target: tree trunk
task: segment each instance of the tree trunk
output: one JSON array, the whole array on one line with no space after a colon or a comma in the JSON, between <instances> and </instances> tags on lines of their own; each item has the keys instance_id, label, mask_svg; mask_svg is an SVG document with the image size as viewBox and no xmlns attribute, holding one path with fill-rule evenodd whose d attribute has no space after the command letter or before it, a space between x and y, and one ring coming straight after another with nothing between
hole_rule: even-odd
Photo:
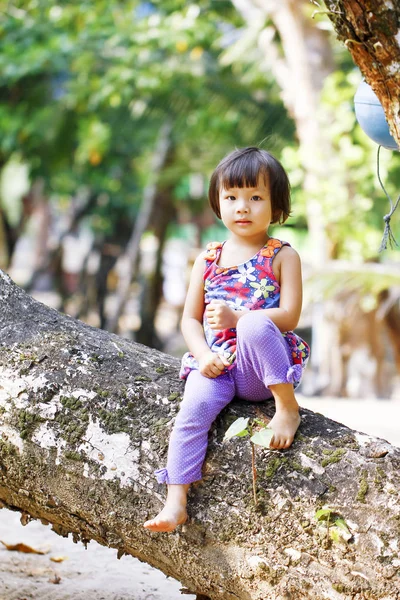
<instances>
[{"instance_id":1,"label":"tree trunk","mask_svg":"<svg viewBox=\"0 0 400 600\"><path fill-rule=\"evenodd\" d=\"M162 349L162 342L157 333L155 323L158 309L163 296L163 289L164 275L162 271L163 263L163 256L169 224L173 221L176 216L176 211L173 200L172 189L169 187L164 190L159 192L157 196L157 207L152 216L152 229L158 241L154 270L150 273L142 274L142 286L140 304L141 327L136 334L135 340L140 343L153 348Z\"/></svg>"},{"instance_id":2,"label":"tree trunk","mask_svg":"<svg viewBox=\"0 0 400 600\"><path fill-rule=\"evenodd\" d=\"M171 145L171 135L172 127L171 123L168 119L161 128L159 135L151 166L151 175L148 183L143 192L143 198L136 221L125 252L128 260L128 267L126 272L119 282L116 297L116 305L106 323L106 329L111 332L117 332L118 328L118 322L129 296L130 287L134 274L139 255L140 242L143 235L148 226L153 211L157 193L157 187L159 176L168 159L168 155Z\"/></svg>"},{"instance_id":3,"label":"tree trunk","mask_svg":"<svg viewBox=\"0 0 400 600\"><path fill-rule=\"evenodd\" d=\"M387 0L369 0L362 2L355 0L325 0L329 17L332 22L339 39L344 42L351 54L354 61L359 67L365 78L377 95L384 109L391 133L400 147L400 52L399 37L400 7L398 2Z\"/></svg>"},{"instance_id":4,"label":"tree trunk","mask_svg":"<svg viewBox=\"0 0 400 600\"><path fill-rule=\"evenodd\" d=\"M306 410L302 410L302 424L293 446L287 452L256 450L258 506L256 510L252 500L251 449L247 439L236 439L221 443L228 424L238 416L257 416L267 421L274 412L271 404L232 403L217 420L212 429L203 482L191 489L189 509L191 520L172 534L150 534L141 524L159 510L166 492L154 479L153 470L165 464L169 433L181 399L183 383L177 379L178 360L78 322L33 300L0 271L0 466L0 497L2 504L49 522L57 533L86 543L92 539L147 562L179 580L191 591L216 600L351 599L396 599L400 594L398 543L400 518L400 450ZM329 520L315 512L323 506L330 506ZM341 529L339 517L343 518L348 528Z\"/></svg>"},{"instance_id":5,"label":"tree trunk","mask_svg":"<svg viewBox=\"0 0 400 600\"><path fill-rule=\"evenodd\" d=\"M320 184L329 174L327 167L333 155L332 145L318 119L318 107L325 77L334 70L332 50L327 32L317 28L306 12L309 2L305 0L232 0L234 5L246 20L249 27L254 27L258 32L261 19L271 19L279 35L279 45L267 26L259 36L259 44L265 57L265 64L272 72L282 91L282 101L295 122L299 145L299 153L304 172L303 188L307 196L307 223L315 250L313 254L313 264L318 267L323 265L328 258L331 250L327 233L327 226Z\"/></svg>"},{"instance_id":6,"label":"tree trunk","mask_svg":"<svg viewBox=\"0 0 400 600\"><path fill-rule=\"evenodd\" d=\"M41 218L41 224L35 252L36 257L34 270L25 288L29 293L34 289L39 279L44 275L51 275L55 280L55 287L64 303L66 296L66 291L63 287L61 261L63 240L77 228L84 217L92 210L96 203L98 198L98 194L92 193L83 205L76 202L72 205L66 226L62 231L58 233L57 238L51 248L48 243L49 231L51 227L51 216L49 211L48 200L43 197L42 189L41 185L43 182L39 180L32 188L31 194L35 197L35 206L40 206Z\"/></svg>"},{"instance_id":7,"label":"tree trunk","mask_svg":"<svg viewBox=\"0 0 400 600\"><path fill-rule=\"evenodd\" d=\"M3 210L0 205L0 268L6 269L9 264L9 256L7 242L7 237L5 223Z\"/></svg>"}]
</instances>

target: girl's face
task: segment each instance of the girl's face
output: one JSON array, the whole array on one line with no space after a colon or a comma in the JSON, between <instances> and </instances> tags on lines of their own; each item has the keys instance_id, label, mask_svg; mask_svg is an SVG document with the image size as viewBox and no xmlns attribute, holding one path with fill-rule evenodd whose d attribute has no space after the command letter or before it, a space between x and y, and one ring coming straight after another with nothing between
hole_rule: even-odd
<instances>
[{"instance_id":1,"label":"girl's face","mask_svg":"<svg viewBox=\"0 0 400 600\"><path fill-rule=\"evenodd\" d=\"M221 219L225 226L234 234L240 237L250 238L254 236L255 240L266 234L270 224L273 219L269 184L265 181L264 177L259 176L256 188L237 188L221 189L219 193L219 198Z\"/></svg>"}]
</instances>

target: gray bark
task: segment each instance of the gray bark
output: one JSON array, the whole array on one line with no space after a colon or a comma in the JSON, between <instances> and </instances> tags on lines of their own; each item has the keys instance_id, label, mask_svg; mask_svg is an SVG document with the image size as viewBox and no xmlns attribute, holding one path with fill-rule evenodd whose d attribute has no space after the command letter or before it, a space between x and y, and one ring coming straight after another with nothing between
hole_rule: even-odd
<instances>
[{"instance_id":1,"label":"gray bark","mask_svg":"<svg viewBox=\"0 0 400 600\"><path fill-rule=\"evenodd\" d=\"M251 451L247 439L235 439L222 444L223 433L236 416L256 416L268 420L274 412L270 402L262 405L235 401L221 414L212 428L203 481L190 490L189 523L171 534L152 534L142 528L143 521L160 510L166 490L154 480L153 470L165 464L169 433L181 398L183 384L177 379L178 360L73 320L31 299L0 271L0 499L3 505L27 514L51 523L55 532L87 543L92 539L147 562L182 582L190 590L216 600L341 599L394 599L400 597L398 540L400 531L399 485L400 449L350 429L307 410L302 410L302 424L292 447L286 452L257 450L258 506L252 504ZM337 537L341 531L334 523L340 514L350 529L347 541ZM329 523L316 520L316 510L327 505L333 510Z\"/></svg>"}]
</instances>

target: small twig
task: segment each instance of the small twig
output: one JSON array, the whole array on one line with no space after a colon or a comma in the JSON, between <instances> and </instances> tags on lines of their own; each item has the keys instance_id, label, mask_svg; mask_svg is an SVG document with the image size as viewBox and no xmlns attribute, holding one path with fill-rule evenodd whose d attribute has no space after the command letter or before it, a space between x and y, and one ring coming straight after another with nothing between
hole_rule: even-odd
<instances>
[{"instance_id":1,"label":"small twig","mask_svg":"<svg viewBox=\"0 0 400 600\"><path fill-rule=\"evenodd\" d=\"M329 543L329 536L330 520L330 512L327 517L327 540Z\"/></svg>"},{"instance_id":2,"label":"small twig","mask_svg":"<svg viewBox=\"0 0 400 600\"><path fill-rule=\"evenodd\" d=\"M317 10L312 13L311 18L314 19L315 15L320 14L335 14L340 15L344 14L342 12L325 10Z\"/></svg>"},{"instance_id":3,"label":"small twig","mask_svg":"<svg viewBox=\"0 0 400 600\"><path fill-rule=\"evenodd\" d=\"M382 189L390 203L390 209L389 213L384 216L385 227L383 236L379 251L380 252L387 249L387 242L389 241L390 246L392 249L394 245L398 246L397 242L395 238L391 229L390 222L391 218L398 206L400 202L400 194L394 204L385 188L381 179L380 174L380 169L379 162L381 145L379 144L377 154L377 177Z\"/></svg>"},{"instance_id":4,"label":"small twig","mask_svg":"<svg viewBox=\"0 0 400 600\"><path fill-rule=\"evenodd\" d=\"M361 42L356 40L350 39L346 39L344 42L344 44L347 48L350 43L356 45L364 45L365 47L365 42Z\"/></svg>"},{"instance_id":5,"label":"small twig","mask_svg":"<svg viewBox=\"0 0 400 600\"><path fill-rule=\"evenodd\" d=\"M256 507L257 505L257 490L256 488L257 474L255 462L255 446L251 441L252 457L252 473L253 489L253 493L254 503Z\"/></svg>"}]
</instances>

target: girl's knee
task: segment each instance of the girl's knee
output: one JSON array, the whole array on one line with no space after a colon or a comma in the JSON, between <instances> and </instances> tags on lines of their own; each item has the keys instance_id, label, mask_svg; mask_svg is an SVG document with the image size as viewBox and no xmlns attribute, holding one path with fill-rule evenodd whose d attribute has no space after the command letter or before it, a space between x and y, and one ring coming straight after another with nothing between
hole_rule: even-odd
<instances>
[{"instance_id":1,"label":"girl's knee","mask_svg":"<svg viewBox=\"0 0 400 600\"><path fill-rule=\"evenodd\" d=\"M230 377L221 376L215 379L206 378L198 373L196 376L191 377L191 380L187 382L183 399L180 409L176 419L176 423L201 422L208 423L213 421L216 417L233 398L235 394L235 387L233 382Z\"/></svg>"},{"instance_id":2,"label":"girl's knee","mask_svg":"<svg viewBox=\"0 0 400 600\"><path fill-rule=\"evenodd\" d=\"M208 432L212 424L218 415L223 409L226 404L214 403L209 400L201 399L195 400L191 399L190 402L182 403L181 408L176 417L174 427L175 432L181 431L186 435L192 435L195 431L197 435L200 432Z\"/></svg>"},{"instance_id":3,"label":"girl's knee","mask_svg":"<svg viewBox=\"0 0 400 600\"><path fill-rule=\"evenodd\" d=\"M262 337L264 339L266 334L280 332L276 326L263 310L253 310L255 311L250 311L244 315L238 320L237 327L237 337L242 339L247 337L254 342L258 337Z\"/></svg>"}]
</instances>

